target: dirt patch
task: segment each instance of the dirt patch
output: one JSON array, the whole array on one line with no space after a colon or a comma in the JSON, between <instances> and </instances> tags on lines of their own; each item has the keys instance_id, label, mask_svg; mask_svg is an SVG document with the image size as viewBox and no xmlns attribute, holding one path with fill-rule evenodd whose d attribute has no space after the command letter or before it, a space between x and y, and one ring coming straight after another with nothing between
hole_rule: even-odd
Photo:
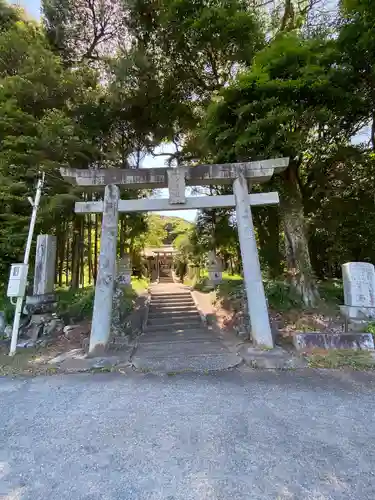
<instances>
[{"instance_id":1,"label":"dirt patch","mask_svg":"<svg viewBox=\"0 0 375 500\"><path fill-rule=\"evenodd\" d=\"M272 309L269 312L272 325L282 339L287 339L292 337L297 332L318 331L328 333L343 333L344 322L337 309L333 307L327 307L324 303L321 308L314 310L307 310L295 309L280 312ZM213 306L218 325L223 329L228 330L236 330L243 324L244 316L244 312L240 301L221 300L214 302Z\"/></svg>"},{"instance_id":2,"label":"dirt patch","mask_svg":"<svg viewBox=\"0 0 375 500\"><path fill-rule=\"evenodd\" d=\"M82 347L85 343L90 331L90 323L83 322L72 327L65 333L63 333L54 338L45 340L45 344L30 348L18 348L15 356L9 357L9 343L3 343L0 347L0 375L24 375L53 374L57 372L56 368L48 364L48 361L65 352Z\"/></svg>"}]
</instances>

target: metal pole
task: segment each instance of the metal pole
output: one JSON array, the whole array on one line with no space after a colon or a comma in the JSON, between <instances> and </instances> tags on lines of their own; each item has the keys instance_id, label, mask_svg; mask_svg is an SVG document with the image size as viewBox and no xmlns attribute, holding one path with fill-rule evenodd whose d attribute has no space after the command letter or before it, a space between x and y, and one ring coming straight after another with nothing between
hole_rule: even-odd
<instances>
[{"instance_id":1,"label":"metal pole","mask_svg":"<svg viewBox=\"0 0 375 500\"><path fill-rule=\"evenodd\" d=\"M28 264L36 220L38 208L40 203L42 189L44 182L44 171L41 178L38 181L34 202L30 197L29 200L33 208L30 223L27 241L24 256L24 264ZM11 343L9 355L12 356L15 354L17 345L19 325L22 309L23 300L23 296L17 298L16 306L13 325Z\"/></svg>"}]
</instances>

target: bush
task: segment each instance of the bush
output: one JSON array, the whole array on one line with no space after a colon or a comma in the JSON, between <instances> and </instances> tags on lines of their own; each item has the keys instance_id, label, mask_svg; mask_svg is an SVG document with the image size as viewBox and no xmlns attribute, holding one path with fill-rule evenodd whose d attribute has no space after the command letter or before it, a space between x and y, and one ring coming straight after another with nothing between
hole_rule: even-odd
<instances>
[{"instance_id":1,"label":"bush","mask_svg":"<svg viewBox=\"0 0 375 500\"><path fill-rule=\"evenodd\" d=\"M15 307L15 306L11 304L10 300L6 295L6 288L2 289L0 289L0 311L4 311L6 321L8 324L12 324L14 315Z\"/></svg>"},{"instance_id":2,"label":"bush","mask_svg":"<svg viewBox=\"0 0 375 500\"><path fill-rule=\"evenodd\" d=\"M328 280L326 281L322 281L318 283L318 287L321 298L327 302L335 304L344 304L343 289L343 283L339 280Z\"/></svg>"},{"instance_id":3,"label":"bush","mask_svg":"<svg viewBox=\"0 0 375 500\"><path fill-rule=\"evenodd\" d=\"M297 294L293 287L286 282L282 281L266 281L264 283L265 293L270 307L276 310L283 311L294 309L302 307L302 303L301 299Z\"/></svg>"},{"instance_id":4,"label":"bush","mask_svg":"<svg viewBox=\"0 0 375 500\"><path fill-rule=\"evenodd\" d=\"M94 287L86 287L86 288L75 290L59 290L56 292L58 301L57 309L57 313L67 324L70 321L79 321L87 318L92 315L94 301L95 289Z\"/></svg>"},{"instance_id":5,"label":"bush","mask_svg":"<svg viewBox=\"0 0 375 500\"><path fill-rule=\"evenodd\" d=\"M283 281L265 281L264 284L265 293L270 307L276 310L283 311L302 307L302 302L292 287L287 283ZM233 301L237 301L243 298L245 292L242 278L236 276L223 279L223 282L216 287L216 295L218 299Z\"/></svg>"}]
</instances>

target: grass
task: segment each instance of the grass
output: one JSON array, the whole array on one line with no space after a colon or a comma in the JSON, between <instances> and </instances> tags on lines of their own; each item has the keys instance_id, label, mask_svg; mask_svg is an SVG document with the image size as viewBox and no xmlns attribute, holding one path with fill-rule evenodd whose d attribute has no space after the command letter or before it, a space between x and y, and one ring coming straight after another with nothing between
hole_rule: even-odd
<instances>
[{"instance_id":1,"label":"grass","mask_svg":"<svg viewBox=\"0 0 375 500\"><path fill-rule=\"evenodd\" d=\"M350 368L353 370L373 370L375 367L374 360L369 351L355 350L346 350L331 350L323 352L319 351L306 355L310 368L326 368L335 369Z\"/></svg>"},{"instance_id":2,"label":"grass","mask_svg":"<svg viewBox=\"0 0 375 500\"><path fill-rule=\"evenodd\" d=\"M147 289L149 285L149 281L148 280L144 278L140 278L132 277L132 282L131 280L132 287L136 294L139 295L145 292Z\"/></svg>"}]
</instances>

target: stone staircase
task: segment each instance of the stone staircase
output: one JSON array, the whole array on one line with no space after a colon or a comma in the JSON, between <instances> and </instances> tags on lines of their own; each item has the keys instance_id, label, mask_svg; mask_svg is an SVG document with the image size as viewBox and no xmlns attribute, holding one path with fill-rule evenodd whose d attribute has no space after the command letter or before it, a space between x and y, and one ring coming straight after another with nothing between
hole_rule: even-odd
<instances>
[{"instance_id":1,"label":"stone staircase","mask_svg":"<svg viewBox=\"0 0 375 500\"><path fill-rule=\"evenodd\" d=\"M161 269L159 273L159 283L174 283L174 282L171 269L168 271Z\"/></svg>"},{"instance_id":2,"label":"stone staircase","mask_svg":"<svg viewBox=\"0 0 375 500\"><path fill-rule=\"evenodd\" d=\"M174 331L186 328L187 325L192 328L201 328L203 325L198 311L194 303L193 299L189 290L182 290L175 293L165 292L162 288L162 292L152 293L148 317L148 321L145 332L168 331Z\"/></svg>"},{"instance_id":3,"label":"stone staircase","mask_svg":"<svg viewBox=\"0 0 375 500\"><path fill-rule=\"evenodd\" d=\"M216 334L205 326L196 307L189 289L177 283L160 283L153 286L151 290L151 298L147 325L143 333L138 339L137 345L131 360L134 368L144 371L149 371L165 373L187 371L195 371L202 372L226 369L236 366L239 362L237 355L231 353Z\"/></svg>"}]
</instances>

